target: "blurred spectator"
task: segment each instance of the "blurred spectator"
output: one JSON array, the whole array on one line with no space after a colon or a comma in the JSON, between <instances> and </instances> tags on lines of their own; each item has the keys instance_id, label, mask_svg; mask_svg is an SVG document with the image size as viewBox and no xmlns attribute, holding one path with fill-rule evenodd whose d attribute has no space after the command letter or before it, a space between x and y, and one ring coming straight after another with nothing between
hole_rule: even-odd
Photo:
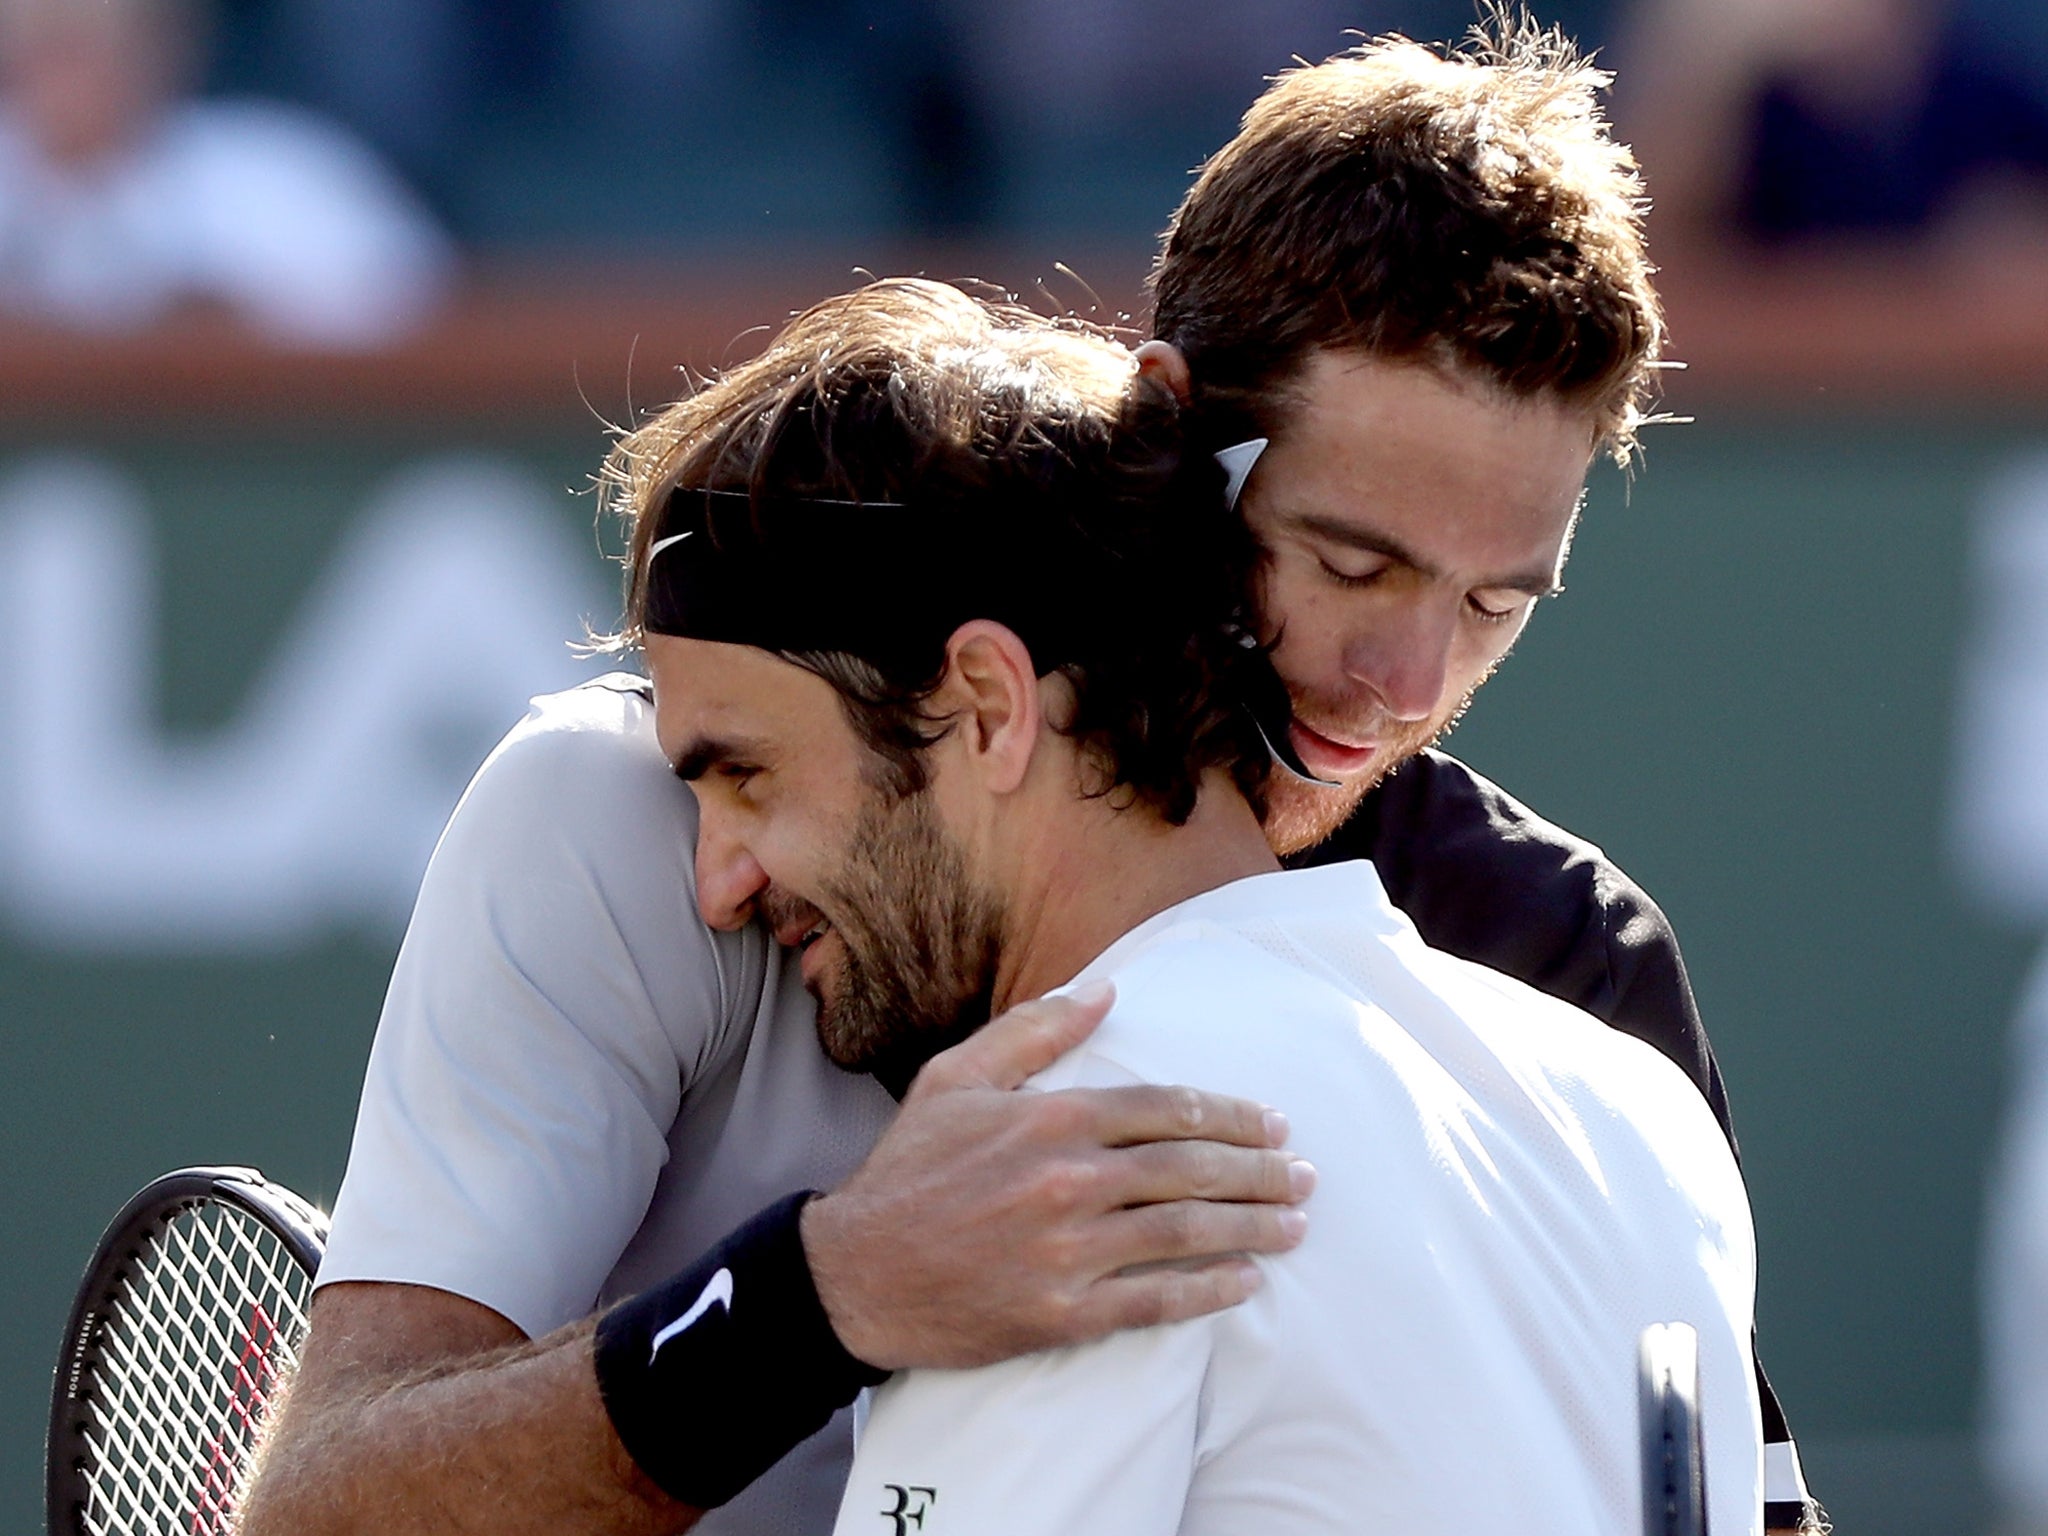
<instances>
[{"instance_id":1,"label":"blurred spectator","mask_svg":"<svg viewBox=\"0 0 2048 1536\"><path fill-rule=\"evenodd\" d=\"M1476 12L1468 0L1450 0L1450 4L1360 5L1352 0L1021 0L999 7L979 7L954 1L981 57L980 69L999 105L1027 131L1083 127L1118 119L1168 125L1189 112L1221 107L1228 125L1262 89L1263 78L1299 57L1320 59L1355 40L1345 30L1379 31L1397 24L1424 37L1455 37L1471 24Z\"/></svg>"},{"instance_id":2,"label":"blurred spectator","mask_svg":"<svg viewBox=\"0 0 2048 1536\"><path fill-rule=\"evenodd\" d=\"M1985 25L1985 16L1932 0L1647 0L1621 50L1626 125L1645 162L1664 239L1744 242L1767 247L1911 244L1930 234L1953 236L1958 246L2021 249L2048 234L2048 92Z\"/></svg>"},{"instance_id":3,"label":"blurred spectator","mask_svg":"<svg viewBox=\"0 0 2048 1536\"><path fill-rule=\"evenodd\" d=\"M2048 607L2040 596L2048 584L2048 451L2022 456L1990 483L1977 515L1971 551L1971 622L1954 725L1956 850L1966 887L1991 912L2041 934L2048 925L2048 799L2042 765L2048 761ZM2044 950L2019 1003L2005 1084L2007 1101L1986 1211L1982 1273L1985 1386L1984 1441L1993 1492L2005 1517L2005 1536L2048 1536L2048 950Z\"/></svg>"},{"instance_id":4,"label":"blurred spectator","mask_svg":"<svg viewBox=\"0 0 2048 1536\"><path fill-rule=\"evenodd\" d=\"M1988 1393L1986 1449L1993 1488L2004 1518L2000 1529L2010 1536L2048 1536L2048 956L2044 958L2024 999L2017 1026L2014 1090L2004 1130L2002 1153L1991 1190L1984 1280L1985 1358Z\"/></svg>"},{"instance_id":5,"label":"blurred spectator","mask_svg":"<svg viewBox=\"0 0 2048 1536\"><path fill-rule=\"evenodd\" d=\"M981 229L993 221L1002 189L1003 163L983 84L974 74L968 44L978 20L973 9L942 0L856 0L850 5L782 6L782 25L810 10L810 24L855 82L854 103L877 133L888 166L896 220L906 232L929 237L953 236Z\"/></svg>"},{"instance_id":6,"label":"blurred spectator","mask_svg":"<svg viewBox=\"0 0 2048 1536\"><path fill-rule=\"evenodd\" d=\"M110 330L144 326L193 301L221 303L269 338L292 345L349 348L386 343L419 322L445 293L453 266L448 243L415 200L364 148L325 121L277 104L185 99L199 53L199 20L187 0L0 0L0 306L79 328Z\"/></svg>"},{"instance_id":7,"label":"blurred spectator","mask_svg":"<svg viewBox=\"0 0 2048 1536\"><path fill-rule=\"evenodd\" d=\"M894 229L943 237L986 226L998 203L1000 167L979 83L970 77L963 39L974 21L955 0L271 0L269 63L294 92L321 103L404 163L470 233L486 239L559 238L562 228L601 231L612 244L649 229L686 240L729 234L708 188L745 184L744 207L783 202L792 167L823 136L826 162L851 139L873 154L856 168ZM688 165L668 197L650 194L643 175L621 171L621 145L662 146ZM598 213L608 177L626 206ZM525 225L536 210L555 210L554 229Z\"/></svg>"},{"instance_id":8,"label":"blurred spectator","mask_svg":"<svg viewBox=\"0 0 2048 1536\"><path fill-rule=\"evenodd\" d=\"M1148 239L1199 157L1222 140L1271 72L1346 45L1347 29L1452 39L1474 22L1474 0L930 0L217 0L229 9L225 75L326 110L396 162L467 239L484 244L674 251L795 240L871 254L878 239L940 240L1054 230L1128 242ZM1547 0L1543 13L1598 42L1614 0Z\"/></svg>"}]
</instances>

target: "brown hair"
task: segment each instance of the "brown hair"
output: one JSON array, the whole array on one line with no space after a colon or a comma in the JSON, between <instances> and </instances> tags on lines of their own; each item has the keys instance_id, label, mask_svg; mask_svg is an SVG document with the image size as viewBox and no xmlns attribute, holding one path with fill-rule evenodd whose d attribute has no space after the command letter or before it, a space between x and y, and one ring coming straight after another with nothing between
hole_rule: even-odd
<instances>
[{"instance_id":1,"label":"brown hair","mask_svg":"<svg viewBox=\"0 0 2048 1536\"><path fill-rule=\"evenodd\" d=\"M625 626L613 648L638 641L646 618L649 550L674 489L747 492L731 536L772 539L790 497L945 508L944 561L973 602L1022 571L1055 573L1029 586L1035 611L1055 612L1063 650L1054 660L1073 685L1077 707L1065 728L1103 769L1101 790L1129 789L1178 824L1192 811L1203 771L1226 768L1256 805L1268 756L1245 706L1268 707L1284 696L1262 652L1246 646L1239 624L1252 557L1248 537L1224 504L1221 471L1207 455L1184 451L1180 408L1169 391L1139 377L1129 351L1094 329L919 279L887 279L818 304L797 317L758 355L621 438L600 477L608 503L630 523ZM952 621L934 621L914 656L830 652L782 653L835 686L857 731L888 767L882 783L905 795L923 786L922 751L946 729L921 708L942 677ZM881 520L876 538L913 538L914 522ZM803 560L804 539L778 541L777 560Z\"/></svg>"},{"instance_id":2,"label":"brown hair","mask_svg":"<svg viewBox=\"0 0 2048 1536\"><path fill-rule=\"evenodd\" d=\"M1397 37L1381 37L1323 63L1283 73L1248 111L1239 134L1207 163L1173 219L1152 277L1155 334L1187 355L1199 402L1221 435L1272 435L1283 423L1286 391L1315 350L1354 347L1388 358L1465 366L1521 397L1547 392L1596 411L1603 440L1618 460L1632 451L1665 333L1642 236L1642 185L1629 149L1612 141L1594 96L1611 78L1579 57L1569 40L1499 6L1461 49L1444 54Z\"/></svg>"}]
</instances>

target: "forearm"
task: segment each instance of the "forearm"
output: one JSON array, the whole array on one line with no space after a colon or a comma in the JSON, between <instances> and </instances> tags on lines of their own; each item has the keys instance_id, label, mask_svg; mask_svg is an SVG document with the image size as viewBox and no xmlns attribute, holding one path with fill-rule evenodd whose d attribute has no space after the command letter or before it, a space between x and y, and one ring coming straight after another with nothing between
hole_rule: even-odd
<instances>
[{"instance_id":1,"label":"forearm","mask_svg":"<svg viewBox=\"0 0 2048 1536\"><path fill-rule=\"evenodd\" d=\"M342 1536L347 1533L580 1531L635 1536L684 1530L821 1427L877 1372L873 1363L961 1366L1198 1314L1239 1301L1257 1281L1246 1254L1284 1251L1298 1244L1312 1169L1278 1149L1285 1123L1255 1103L1147 1085L1045 1095L1008 1091L1075 1045L1108 1007L1107 995L1086 1006L1057 998L1024 1005L928 1066L882 1148L831 1200L819 1232L804 1234L800 1195L768 1207L683 1271L605 1314L528 1345L508 1315L428 1285L338 1280L319 1291L299 1372L247 1502L241 1536ZM828 1301L814 1282L812 1262L841 1279Z\"/></svg>"},{"instance_id":2,"label":"forearm","mask_svg":"<svg viewBox=\"0 0 2048 1536\"><path fill-rule=\"evenodd\" d=\"M617 1536L662 1536L690 1528L700 1512L671 1500L641 1474L617 1439L600 1397L592 1365L592 1323L586 1320L542 1339L434 1373L370 1387L340 1383L287 1398L243 1512L239 1536L458 1536L471 1532L503 1536L571 1530Z\"/></svg>"}]
</instances>

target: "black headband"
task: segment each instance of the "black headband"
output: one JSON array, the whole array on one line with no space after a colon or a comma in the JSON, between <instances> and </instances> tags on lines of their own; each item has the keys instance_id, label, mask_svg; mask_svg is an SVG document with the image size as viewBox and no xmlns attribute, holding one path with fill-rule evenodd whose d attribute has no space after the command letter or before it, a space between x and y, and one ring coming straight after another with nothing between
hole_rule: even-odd
<instances>
[{"instance_id":1,"label":"black headband","mask_svg":"<svg viewBox=\"0 0 2048 1536\"><path fill-rule=\"evenodd\" d=\"M1086 564L1065 558L1044 539L982 542L978 556L963 547L961 512L952 508L678 488L669 495L649 549L642 627L653 633L756 647L774 652L839 651L866 658L890 672L929 673L938 669L947 637L970 618L991 618L1017 631L1042 674L1074 658L1070 615L1084 598L1076 583ZM988 559L989 547L1009 550L1000 564ZM982 505L977 516L1001 515L1001 509Z\"/></svg>"},{"instance_id":2,"label":"black headband","mask_svg":"<svg viewBox=\"0 0 2048 1536\"><path fill-rule=\"evenodd\" d=\"M997 542L1011 557L999 563L963 547L963 508L677 488L665 503L648 552L642 627L650 633L748 646L774 652L843 652L869 660L898 680L933 677L943 663L945 642L960 625L979 617L1003 623L1023 639L1041 676L1080 655L1074 616L1120 597L1103 579L1101 555L1046 535L1043 518L1031 519L1038 536ZM1300 760L1288 740L1286 695L1276 687L1265 711L1245 701L1273 758L1294 776L1324 785ZM1232 507L1267 441L1255 439L1218 453ZM1001 500L983 495L974 512L984 520L1006 515Z\"/></svg>"}]
</instances>

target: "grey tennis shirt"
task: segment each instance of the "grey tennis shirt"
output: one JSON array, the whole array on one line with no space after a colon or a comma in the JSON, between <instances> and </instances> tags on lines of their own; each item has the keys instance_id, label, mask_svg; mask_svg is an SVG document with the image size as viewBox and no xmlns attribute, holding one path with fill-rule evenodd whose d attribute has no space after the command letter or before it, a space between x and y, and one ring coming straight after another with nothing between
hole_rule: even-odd
<instances>
[{"instance_id":1,"label":"grey tennis shirt","mask_svg":"<svg viewBox=\"0 0 2048 1536\"><path fill-rule=\"evenodd\" d=\"M659 754L645 681L617 674L534 702L531 712L487 758L452 817L427 872L381 1016L320 1281L392 1281L437 1287L486 1304L535 1337L671 1275L763 1205L798 1188L834 1186L861 1161L895 1108L873 1080L840 1072L822 1054L793 959L758 928L714 933L697 914L694 891L695 802ZM845 1414L739 1498L695 1527L708 1536L792 1536L829 1530L844 1479L851 1438Z\"/></svg>"}]
</instances>

